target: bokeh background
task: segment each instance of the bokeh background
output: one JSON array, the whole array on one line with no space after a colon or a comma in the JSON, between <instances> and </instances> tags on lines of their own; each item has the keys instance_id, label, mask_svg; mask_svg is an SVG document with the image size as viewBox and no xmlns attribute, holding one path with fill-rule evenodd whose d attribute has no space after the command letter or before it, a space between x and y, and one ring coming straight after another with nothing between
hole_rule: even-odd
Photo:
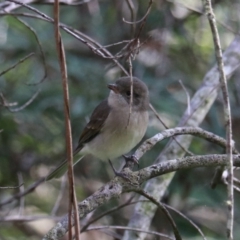
<instances>
[{"instance_id":1,"label":"bokeh background","mask_svg":"<svg viewBox=\"0 0 240 240\"><path fill-rule=\"evenodd\" d=\"M19 111L12 112L0 103L0 187L16 186L23 181L26 187L46 174L65 157L65 140L63 96L59 66L56 50L53 24L35 18L19 17L34 29L43 49L46 63L47 77L42 81L45 71L44 65L39 46L33 32L15 17L1 14L0 19L0 92L7 102L13 104L9 107L12 111L22 106L39 90L37 97L26 107ZM175 127L187 106L187 95L179 81L181 81L191 97L200 86L204 75L215 64L215 58L211 32L207 18L201 13L203 9L201 1L165 1L157 0L153 5L140 35L141 49L133 63L133 74L143 80L149 87L151 102L168 127ZM113 63L111 59L102 58L90 50L87 46L63 31L62 34L66 53L69 82L73 144L76 145L81 132L95 106L108 95L107 84L123 74ZM209 185L215 169L200 168L193 170L178 171L163 200L163 201L181 211L198 224L209 239L225 239L227 189L223 184L212 190ZM54 225L56 216L61 216L67 213L67 184L60 180L54 180L39 186L35 191L19 201L0 207L0 218L19 216L31 216L36 221L3 221L0 225L0 239L39 239ZM71 6L61 5L61 22L66 24L88 35L103 46L131 39L133 35L133 27L122 20L131 21L131 14L126 1L91 0L87 3ZM82 200L91 194L114 176L109 164L87 156L83 161L75 167L77 199ZM213 5L223 50L229 45L239 31L240 17L240 3L236 0L230 1L215 0ZM238 69L229 82L229 89L232 111L234 140L239 148L240 102L240 73ZM220 94L201 126L201 127L221 136L225 136L223 108ZM120 210L99 220L98 225L127 225L133 206ZM204 154L223 153L223 150L203 140L194 139L190 149L194 154ZM199 234L183 219L177 215L172 214L184 239L200 239ZM140 160L140 168L151 165L166 143L165 141L158 144ZM167 233L171 230L162 213L157 211L151 226L151 230ZM149 127L145 139L154 135L164 128L151 111ZM93 231L83 234L83 239L117 239L117 235L111 236L112 231L105 233ZM133 1L137 21L145 15L149 3L145 0ZM235 237L240 236L240 218L239 193L235 194ZM53 4L44 4L40 2L30 5L53 18ZM97 210L94 215L120 204L129 198L131 194L125 194L119 199L110 202L105 206ZM17 189L0 189L0 202L4 201L21 190ZM5 74L1 73L33 51L35 54ZM124 45L120 44L107 48L113 54L118 53ZM33 13L22 6L11 13ZM52 212L59 194L64 194L56 211ZM119 168L123 159L113 161L115 166ZM128 69L125 59L119 61ZM135 33L139 31L140 24L136 24ZM114 231L121 237L123 230ZM158 239L149 234L147 239ZM41 216L49 216L49 218L36 219Z\"/></svg>"}]
</instances>

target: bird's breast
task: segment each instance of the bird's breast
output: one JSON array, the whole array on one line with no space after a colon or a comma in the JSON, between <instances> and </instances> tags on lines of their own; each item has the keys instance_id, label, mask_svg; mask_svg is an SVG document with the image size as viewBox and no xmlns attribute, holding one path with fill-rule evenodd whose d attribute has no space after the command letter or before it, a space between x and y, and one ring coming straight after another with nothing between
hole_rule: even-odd
<instances>
[{"instance_id":1,"label":"bird's breast","mask_svg":"<svg viewBox=\"0 0 240 240\"><path fill-rule=\"evenodd\" d=\"M103 160L112 159L116 158L131 151L142 139L146 131L148 123L148 112L138 112L134 111L130 114L128 109L125 111L112 111L107 118L105 123L100 133L88 144L88 148L92 155Z\"/></svg>"}]
</instances>

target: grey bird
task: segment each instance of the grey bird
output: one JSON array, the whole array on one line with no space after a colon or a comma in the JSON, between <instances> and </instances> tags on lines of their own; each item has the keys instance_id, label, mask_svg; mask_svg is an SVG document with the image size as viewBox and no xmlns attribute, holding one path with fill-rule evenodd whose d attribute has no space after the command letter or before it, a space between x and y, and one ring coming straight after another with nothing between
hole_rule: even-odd
<instances>
[{"instance_id":1,"label":"grey bird","mask_svg":"<svg viewBox=\"0 0 240 240\"><path fill-rule=\"evenodd\" d=\"M149 95L148 89L144 82L133 76L133 86L132 109L130 114L131 85L131 81L130 77L123 77L118 79L115 83L107 85L110 90L108 98L100 103L94 110L90 118L90 120L84 128L79 140L78 145L73 154L74 156L74 165L82 159L86 155L90 154L101 160L112 160L131 151L142 139L146 131L148 124L148 117ZM59 177L67 171L67 162L66 160L62 163L45 178L49 180L55 177ZM78 157L76 158L76 153Z\"/></svg>"}]
</instances>

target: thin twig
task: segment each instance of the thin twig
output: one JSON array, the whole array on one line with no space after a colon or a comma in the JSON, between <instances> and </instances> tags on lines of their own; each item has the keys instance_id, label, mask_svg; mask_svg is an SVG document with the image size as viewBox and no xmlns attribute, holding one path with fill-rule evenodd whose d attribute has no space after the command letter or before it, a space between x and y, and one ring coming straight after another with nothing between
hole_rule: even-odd
<instances>
[{"instance_id":1,"label":"thin twig","mask_svg":"<svg viewBox=\"0 0 240 240\"><path fill-rule=\"evenodd\" d=\"M41 43L35 30L35 29L32 28L29 24L15 16L12 16L21 23L27 28L28 28L31 33L32 31L32 35L33 34L36 41L39 47L40 51L43 64L44 68L44 74L42 78L41 78L39 82L33 83L28 83L28 85L36 85L41 83L46 79L47 75L47 69L45 57Z\"/></svg>"},{"instance_id":2,"label":"thin twig","mask_svg":"<svg viewBox=\"0 0 240 240\"><path fill-rule=\"evenodd\" d=\"M131 204L134 204L131 202L134 196L131 197L124 203L107 211L106 211L99 215L95 217L89 221L81 228L81 232L83 232L93 223L105 216L107 216L112 213L121 209L122 208Z\"/></svg>"},{"instance_id":3,"label":"thin twig","mask_svg":"<svg viewBox=\"0 0 240 240\"><path fill-rule=\"evenodd\" d=\"M205 240L207 240L200 228L190 219L185 215L176 209L166 204L163 204L165 207L180 215L180 216L189 222L200 234L203 238Z\"/></svg>"},{"instance_id":4,"label":"thin twig","mask_svg":"<svg viewBox=\"0 0 240 240\"><path fill-rule=\"evenodd\" d=\"M136 15L136 11L133 3L132 0L126 0L127 4L131 14L131 22L135 22ZM134 36L136 27L136 24L132 24L131 27L131 31L132 37ZM123 17L123 21L125 21L124 19Z\"/></svg>"},{"instance_id":5,"label":"thin twig","mask_svg":"<svg viewBox=\"0 0 240 240\"><path fill-rule=\"evenodd\" d=\"M75 235L77 240L80 240L80 222L78 216L79 215L76 196L74 183L73 164L73 152L72 141L70 116L69 105L69 92L68 85L67 70L65 53L59 29L59 4L58 0L55 0L54 5L55 34L56 46L58 54L62 78L62 83L64 95L64 113L65 117L66 137L67 154L68 164L68 169L69 191L69 213L68 217L69 223L68 227L69 229L69 239L72 239L72 228L71 230L72 222L72 205L74 209L73 215L74 213L74 217Z\"/></svg>"},{"instance_id":6,"label":"thin twig","mask_svg":"<svg viewBox=\"0 0 240 240\"><path fill-rule=\"evenodd\" d=\"M7 199L0 203L0 208L4 206L5 205L9 204L16 200L17 200L26 195L34 191L36 188L38 186L45 181L45 177L43 177L41 178L32 184L27 188L26 188L24 192L20 193L20 192L16 194L13 196L12 196L8 199ZM6 188L6 189L10 188L11 189L12 187L7 187ZM13 187L14 188L15 188L17 187ZM3 188L5 188L4 186Z\"/></svg>"},{"instance_id":7,"label":"thin twig","mask_svg":"<svg viewBox=\"0 0 240 240\"><path fill-rule=\"evenodd\" d=\"M158 201L153 197L144 191L140 189L136 190L135 188L134 191L135 192L145 197L150 200L150 201L156 205L157 205L158 208L161 209L169 221L173 229L173 230L176 240L182 240L182 238L179 232L175 222L168 211L162 203Z\"/></svg>"},{"instance_id":8,"label":"thin twig","mask_svg":"<svg viewBox=\"0 0 240 240\"><path fill-rule=\"evenodd\" d=\"M22 63L26 60L34 55L36 53L31 53L29 54L23 58L21 59L17 62L7 69L3 71L0 73L0 77L5 74L9 71L13 69L17 66Z\"/></svg>"},{"instance_id":9,"label":"thin twig","mask_svg":"<svg viewBox=\"0 0 240 240\"><path fill-rule=\"evenodd\" d=\"M164 122L161 118L158 113L152 105L150 102L149 106L150 108L153 112L157 118L161 123L164 127L165 129L169 129L169 128ZM184 147L182 145L177 139L178 138L173 137L174 141L178 144L181 149L188 154L188 155L193 156L194 154Z\"/></svg>"},{"instance_id":10,"label":"thin twig","mask_svg":"<svg viewBox=\"0 0 240 240\"><path fill-rule=\"evenodd\" d=\"M215 50L215 52L220 78L221 87L223 96L223 104L224 116L226 128L226 135L227 143L226 152L228 156L228 163L229 161L228 169L229 173L228 182L228 206L227 229L227 239L232 240L233 236L234 212L234 202L233 179L233 172L232 143L233 145L232 138L232 129L231 110L229 97L228 92L228 88L226 78L223 67L224 66L223 62L221 45L217 27L216 25L215 16L212 7L211 0L203 0L205 8L205 12L208 18L212 33Z\"/></svg>"},{"instance_id":11,"label":"thin twig","mask_svg":"<svg viewBox=\"0 0 240 240\"><path fill-rule=\"evenodd\" d=\"M148 8L146 13L140 20L136 21L130 21L132 22L125 20L123 17L123 20L125 23L134 25L142 22L145 21L150 12L153 2L154 1L150 0L149 3Z\"/></svg>"},{"instance_id":12,"label":"thin twig","mask_svg":"<svg viewBox=\"0 0 240 240\"><path fill-rule=\"evenodd\" d=\"M15 0L7 0L10 2L14 2L12 3L18 4L25 7L26 8L38 14L44 18L50 20L52 20L52 18L42 12L31 6L30 6L27 4L23 2Z\"/></svg>"},{"instance_id":13,"label":"thin twig","mask_svg":"<svg viewBox=\"0 0 240 240\"><path fill-rule=\"evenodd\" d=\"M135 38L139 39L137 38L139 38L143 28L146 22L146 20L150 12L153 2L153 0L151 0L149 1L149 5L147 11L147 12L143 18L142 18L140 22L141 22L141 24L139 28L139 30Z\"/></svg>"},{"instance_id":14,"label":"thin twig","mask_svg":"<svg viewBox=\"0 0 240 240\"><path fill-rule=\"evenodd\" d=\"M21 187L24 183L19 184L21 185L15 186L8 186L4 187L0 186L0 189L16 189Z\"/></svg>"},{"instance_id":15,"label":"thin twig","mask_svg":"<svg viewBox=\"0 0 240 240\"><path fill-rule=\"evenodd\" d=\"M155 231L146 231L138 228L134 228L119 226L94 226L96 227L91 227L87 229L87 231L98 230L109 228L110 229L118 229L130 231L143 232L149 234L155 235L157 236L166 238L170 240L174 240L173 238L167 235L160 233L159 233Z\"/></svg>"},{"instance_id":16,"label":"thin twig","mask_svg":"<svg viewBox=\"0 0 240 240\"><path fill-rule=\"evenodd\" d=\"M3 103L0 103L1 104L5 107L11 112L18 112L22 110L32 103L36 97L37 97L40 92L40 90L39 88L28 101L20 107L13 109L9 107L9 103L6 100L3 94L1 92L0 94L0 98L2 102Z\"/></svg>"},{"instance_id":17,"label":"thin twig","mask_svg":"<svg viewBox=\"0 0 240 240\"><path fill-rule=\"evenodd\" d=\"M102 49L102 47L106 48L111 47L122 44L127 43L127 44L133 40L123 40L121 41L116 43L105 45L100 48L97 49Z\"/></svg>"}]
</instances>

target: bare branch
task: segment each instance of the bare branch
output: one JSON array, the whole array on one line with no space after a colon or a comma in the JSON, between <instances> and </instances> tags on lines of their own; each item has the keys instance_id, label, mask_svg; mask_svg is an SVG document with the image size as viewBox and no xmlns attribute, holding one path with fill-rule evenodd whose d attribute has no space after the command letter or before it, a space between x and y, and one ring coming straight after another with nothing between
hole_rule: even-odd
<instances>
[{"instance_id":1,"label":"bare branch","mask_svg":"<svg viewBox=\"0 0 240 240\"><path fill-rule=\"evenodd\" d=\"M123 18L123 20L125 23L134 25L138 23L140 23L146 20L146 19L150 12L153 2L154 1L150 0L149 3L149 4L146 14L142 17L143 18L137 21L133 21L133 19L131 22L126 20Z\"/></svg>"},{"instance_id":2,"label":"bare branch","mask_svg":"<svg viewBox=\"0 0 240 240\"><path fill-rule=\"evenodd\" d=\"M131 22L134 22L136 18L136 11L133 3L132 0L126 0L128 7L131 13ZM135 32L136 25L134 24L132 24L131 29L132 37L134 36ZM124 19L123 20L124 22Z\"/></svg>"},{"instance_id":3,"label":"bare branch","mask_svg":"<svg viewBox=\"0 0 240 240\"><path fill-rule=\"evenodd\" d=\"M213 37L214 46L215 48L215 52L220 79L221 88L223 96L223 100L224 114L226 129L226 135L227 143L226 152L228 155L229 162L228 169L229 173L228 182L228 210L227 231L227 236L229 240L233 240L233 234L234 212L234 202L233 179L233 170L232 149L233 145L232 138L232 129L231 110L226 77L224 71L224 66L221 47L220 40L213 11L211 3L211 0L203 0L205 8L205 14L207 15L211 29Z\"/></svg>"},{"instance_id":4,"label":"bare branch","mask_svg":"<svg viewBox=\"0 0 240 240\"><path fill-rule=\"evenodd\" d=\"M64 107L65 123L66 133L65 133L67 153L68 167L69 194L69 212L68 216L69 224L68 226L69 230L69 239L72 239L72 228L71 230L72 222L72 205L74 209L74 212L75 234L77 240L80 240L80 222L78 216L79 215L78 211L77 200L75 190L75 186L73 170L73 157L72 136L70 116L69 95L68 83L67 70L65 52L61 36L59 29L59 4L58 0L55 0L54 5L55 35L56 45L57 50L59 59L59 63L61 71L62 78L62 82L64 97Z\"/></svg>"},{"instance_id":5,"label":"bare branch","mask_svg":"<svg viewBox=\"0 0 240 240\"><path fill-rule=\"evenodd\" d=\"M25 190L24 192L18 193L12 196L11 198L7 199L0 203L0 208L4 206L5 205L9 204L16 200L17 200L26 195L34 191L37 186L38 186L45 181L45 177L41 178L37 181L32 184L26 189Z\"/></svg>"},{"instance_id":6,"label":"bare branch","mask_svg":"<svg viewBox=\"0 0 240 240\"><path fill-rule=\"evenodd\" d=\"M5 74L9 71L13 69L17 66L22 63L26 60L34 55L36 53L31 53L29 54L23 58L21 59L16 63L12 65L12 66L5 70L0 73L0 77Z\"/></svg>"},{"instance_id":7,"label":"bare branch","mask_svg":"<svg viewBox=\"0 0 240 240\"><path fill-rule=\"evenodd\" d=\"M192 135L200 137L221 146L221 147L226 148L227 144L226 140L210 132L209 132L197 127L176 127L178 128L164 130L160 133L157 134L151 138L146 140L136 151L134 154L135 158L138 160L158 142L170 137L178 135ZM238 155L238 151L234 148L233 149L234 153Z\"/></svg>"},{"instance_id":8,"label":"bare branch","mask_svg":"<svg viewBox=\"0 0 240 240\"><path fill-rule=\"evenodd\" d=\"M11 103L9 106L9 104L6 100L3 94L1 92L0 94L0 98L1 100L0 105L2 105L7 108L10 112L17 112L22 110L32 103L36 97L37 97L40 92L40 89L38 89L34 95L33 93L33 96L24 104L20 107L13 109L12 109L9 107L13 105ZM13 104L16 105L16 103Z\"/></svg>"},{"instance_id":9,"label":"bare branch","mask_svg":"<svg viewBox=\"0 0 240 240\"><path fill-rule=\"evenodd\" d=\"M95 217L89 221L81 228L81 232L84 232L90 225L103 217L108 215L116 211L117 211L126 206L129 206L130 204L134 204L137 202L131 202L133 198L132 196L131 198L130 198L124 203L105 212L104 212L101 214Z\"/></svg>"},{"instance_id":10,"label":"bare branch","mask_svg":"<svg viewBox=\"0 0 240 240\"><path fill-rule=\"evenodd\" d=\"M154 113L157 118L166 129L169 129L169 127L165 124L161 118L158 113L152 105L150 102L149 106L150 108ZM195 155L183 146L181 144L174 136L173 138L174 140L182 150L188 154L188 155L192 156Z\"/></svg>"}]
</instances>

